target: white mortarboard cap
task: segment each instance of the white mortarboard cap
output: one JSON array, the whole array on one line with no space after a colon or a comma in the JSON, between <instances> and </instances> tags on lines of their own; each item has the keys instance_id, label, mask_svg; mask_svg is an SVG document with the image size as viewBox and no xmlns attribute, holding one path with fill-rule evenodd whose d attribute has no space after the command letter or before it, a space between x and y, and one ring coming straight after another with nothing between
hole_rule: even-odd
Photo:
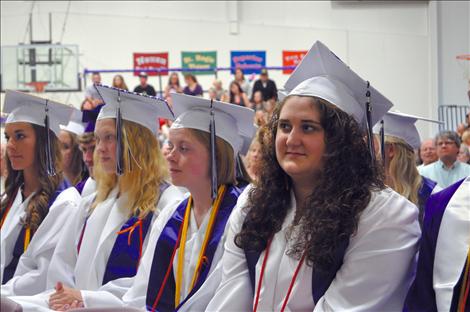
<instances>
[{"instance_id":1,"label":"white mortarboard cap","mask_svg":"<svg viewBox=\"0 0 470 312\"><path fill-rule=\"evenodd\" d=\"M242 146L239 152L242 155L246 155L248 152L253 140L254 135L252 136L242 136L243 142ZM254 126L255 128L254 132L255 130L255 134L258 128L255 124Z\"/></svg>"},{"instance_id":2,"label":"white mortarboard cap","mask_svg":"<svg viewBox=\"0 0 470 312\"><path fill-rule=\"evenodd\" d=\"M60 125L60 129L63 130L73 133L77 135L81 135L84 133L85 127L84 123L82 121L82 113L79 109L74 109L69 121L66 125Z\"/></svg>"},{"instance_id":3,"label":"white mortarboard cap","mask_svg":"<svg viewBox=\"0 0 470 312\"><path fill-rule=\"evenodd\" d=\"M173 120L174 116L172 111L165 100L156 97L139 94L120 89L115 88L102 85L95 85L97 90L105 104L102 108L96 120L111 118L116 118L119 103L122 119L137 123L149 129L156 135L159 126L156 118L160 118Z\"/></svg>"},{"instance_id":4,"label":"white mortarboard cap","mask_svg":"<svg viewBox=\"0 0 470 312\"><path fill-rule=\"evenodd\" d=\"M383 117L384 127L384 135L389 136L393 136L402 139L414 149L419 149L421 142L419 134L417 129L415 125L416 121L420 120L437 123L441 123L439 121L427 118L406 114L399 112L389 112ZM380 132L381 126L380 122L374 126L374 133L379 134Z\"/></svg>"},{"instance_id":5,"label":"white mortarboard cap","mask_svg":"<svg viewBox=\"0 0 470 312\"><path fill-rule=\"evenodd\" d=\"M353 116L362 126L366 126L366 104L367 100L366 93L369 89L372 109L371 116L371 124L373 125L379 121L382 117L393 105L390 101L371 85L367 89L367 82L354 72L320 41L316 41L284 85L284 92L278 93L280 101L288 95L314 96L325 100L335 105L347 113Z\"/></svg>"},{"instance_id":6,"label":"white mortarboard cap","mask_svg":"<svg viewBox=\"0 0 470 312\"><path fill-rule=\"evenodd\" d=\"M253 123L254 115L254 110L245 107L213 100L212 105L214 110L215 126L215 132L217 136L223 139L231 145L235 154L242 151L244 147L244 141L251 141L255 133L255 127ZM196 129L210 133L209 128L211 118L210 114L211 108L211 100L177 93L171 93L173 108L176 118L171 127L172 129L185 128Z\"/></svg>"},{"instance_id":7,"label":"white mortarboard cap","mask_svg":"<svg viewBox=\"0 0 470 312\"><path fill-rule=\"evenodd\" d=\"M14 90L6 90L3 112L9 114L6 121L6 124L18 122L26 122L45 127L46 105L47 104L49 123L49 128L58 136L60 129L59 125L67 123L73 111L73 107L50 100Z\"/></svg>"}]
</instances>

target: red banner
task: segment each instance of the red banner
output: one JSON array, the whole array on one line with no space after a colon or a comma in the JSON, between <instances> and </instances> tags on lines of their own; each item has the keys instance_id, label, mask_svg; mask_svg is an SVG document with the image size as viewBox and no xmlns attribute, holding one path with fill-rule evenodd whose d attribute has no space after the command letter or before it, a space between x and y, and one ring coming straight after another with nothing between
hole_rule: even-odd
<instances>
[{"instance_id":1,"label":"red banner","mask_svg":"<svg viewBox=\"0 0 470 312\"><path fill-rule=\"evenodd\" d=\"M283 61L283 66L297 66L307 52L308 51L283 51L282 55ZM285 74L289 74L293 72L293 69L287 69L282 71Z\"/></svg>"},{"instance_id":2,"label":"red banner","mask_svg":"<svg viewBox=\"0 0 470 312\"><path fill-rule=\"evenodd\" d=\"M138 76L141 70L150 70L160 68L168 68L169 63L168 51L163 53L134 53L133 56L134 67L135 71L134 72L134 76ZM159 73L155 71L156 72L146 72L150 76L157 76ZM161 71L160 75L168 75L168 71Z\"/></svg>"}]
</instances>

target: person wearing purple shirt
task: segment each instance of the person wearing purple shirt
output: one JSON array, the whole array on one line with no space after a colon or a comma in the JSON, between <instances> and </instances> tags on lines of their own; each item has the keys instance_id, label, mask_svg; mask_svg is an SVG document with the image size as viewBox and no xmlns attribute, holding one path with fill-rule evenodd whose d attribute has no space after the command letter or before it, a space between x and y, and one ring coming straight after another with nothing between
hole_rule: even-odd
<instances>
[{"instance_id":1,"label":"person wearing purple shirt","mask_svg":"<svg viewBox=\"0 0 470 312\"><path fill-rule=\"evenodd\" d=\"M196 96L203 96L203 90L200 84L199 85L195 76L191 74L186 74L184 77L186 84L187 84L183 90L183 93L187 95Z\"/></svg>"}]
</instances>

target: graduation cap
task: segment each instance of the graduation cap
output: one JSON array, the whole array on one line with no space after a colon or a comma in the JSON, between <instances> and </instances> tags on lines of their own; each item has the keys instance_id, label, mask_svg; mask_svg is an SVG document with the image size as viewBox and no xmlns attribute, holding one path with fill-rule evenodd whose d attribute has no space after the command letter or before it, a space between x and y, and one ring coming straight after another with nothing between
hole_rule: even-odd
<instances>
[{"instance_id":1,"label":"graduation cap","mask_svg":"<svg viewBox=\"0 0 470 312\"><path fill-rule=\"evenodd\" d=\"M382 157L384 157L384 135L393 136L403 140L413 149L419 149L421 142L419 134L415 124L419 120L421 120L436 123L442 123L439 121L431 119L398 112L387 112L379 123L374 126L374 133L380 134L381 139L382 153Z\"/></svg>"},{"instance_id":2,"label":"graduation cap","mask_svg":"<svg viewBox=\"0 0 470 312\"><path fill-rule=\"evenodd\" d=\"M355 118L358 123L367 130L369 138L369 148L373 157L374 150L372 144L372 128L393 105L388 99L351 69L342 61L320 41L316 41L286 82L284 86L284 91L278 93L280 101L288 95L313 96L323 99L331 103Z\"/></svg>"},{"instance_id":3,"label":"graduation cap","mask_svg":"<svg viewBox=\"0 0 470 312\"><path fill-rule=\"evenodd\" d=\"M101 109L98 115L97 120L112 118L116 120L116 135L118 144L116 150L117 158L117 174L120 175L124 174L123 160L122 119L137 123L147 128L156 135L158 131L158 126L157 119L160 118L174 120L174 114L166 101L156 97L144 95L117 88L100 85L94 85L105 104ZM132 156L132 150L127 152Z\"/></svg>"},{"instance_id":4,"label":"graduation cap","mask_svg":"<svg viewBox=\"0 0 470 312\"><path fill-rule=\"evenodd\" d=\"M173 129L186 128L195 129L210 133L211 143L211 154L212 198L214 199L217 195L217 175L215 142L217 137L219 137L227 142L232 147L234 154L234 159L236 159L238 153L245 150L245 141L251 141L255 133L255 127L253 123L254 115L254 110L242 106L176 93L171 93L174 113L177 118L173 123L171 127Z\"/></svg>"},{"instance_id":5,"label":"graduation cap","mask_svg":"<svg viewBox=\"0 0 470 312\"><path fill-rule=\"evenodd\" d=\"M74 109L71 115L69 122L65 125L60 125L60 129L63 130L73 133L77 135L82 135L85 131L85 126L83 122L82 121L82 113L79 109Z\"/></svg>"},{"instance_id":6,"label":"graduation cap","mask_svg":"<svg viewBox=\"0 0 470 312\"><path fill-rule=\"evenodd\" d=\"M67 123L73 111L72 107L48 99L42 98L18 91L8 90L6 92L4 104L4 112L9 114L5 123L25 122L30 123L44 127L46 131L46 160L47 174L51 176L56 174L54 166L54 162L50 137L49 136L49 128L57 137L61 127L58 125Z\"/></svg>"}]
</instances>

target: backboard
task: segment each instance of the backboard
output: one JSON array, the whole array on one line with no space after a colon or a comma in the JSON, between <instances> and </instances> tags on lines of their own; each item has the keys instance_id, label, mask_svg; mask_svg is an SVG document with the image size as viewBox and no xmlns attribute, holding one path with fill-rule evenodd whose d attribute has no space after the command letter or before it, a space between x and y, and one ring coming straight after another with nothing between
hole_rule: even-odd
<instances>
[{"instance_id":1,"label":"backboard","mask_svg":"<svg viewBox=\"0 0 470 312\"><path fill-rule=\"evenodd\" d=\"M7 89L34 92L38 82L44 85L44 92L54 92L81 91L81 86L79 72L79 54L78 45L48 44L20 44L22 45L1 46L0 88L3 93Z\"/></svg>"}]
</instances>

